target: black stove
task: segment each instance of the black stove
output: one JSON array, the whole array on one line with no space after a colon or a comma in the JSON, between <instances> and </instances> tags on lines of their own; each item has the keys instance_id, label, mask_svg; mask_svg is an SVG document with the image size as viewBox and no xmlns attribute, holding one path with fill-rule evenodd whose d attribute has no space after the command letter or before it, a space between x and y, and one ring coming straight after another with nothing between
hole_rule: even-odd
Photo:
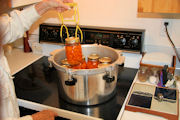
<instances>
[{"instance_id":1,"label":"black stove","mask_svg":"<svg viewBox=\"0 0 180 120\"><path fill-rule=\"evenodd\" d=\"M14 75L15 77L14 81L16 94L18 98L27 100L35 102L54 107L67 110L84 114L95 117L102 118L106 120L116 120L117 117L123 104L128 92L131 85L137 72L137 69L128 68L122 67L124 66L119 66L119 71L115 97L113 97L108 101L104 103L98 105L88 106L84 106L76 105L68 103L58 96L58 87L57 83L58 79L57 72L54 68L49 68L48 57L43 57L41 58L35 62ZM22 106L20 109L21 115L24 115L27 110L22 109Z\"/></svg>"}]
</instances>

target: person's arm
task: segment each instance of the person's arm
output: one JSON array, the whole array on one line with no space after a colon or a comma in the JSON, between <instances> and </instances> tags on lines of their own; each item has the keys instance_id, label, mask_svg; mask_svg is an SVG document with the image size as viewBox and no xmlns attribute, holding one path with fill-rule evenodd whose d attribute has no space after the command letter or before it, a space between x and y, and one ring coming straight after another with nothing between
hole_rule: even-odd
<instances>
[{"instance_id":1,"label":"person's arm","mask_svg":"<svg viewBox=\"0 0 180 120\"><path fill-rule=\"evenodd\" d=\"M70 9L70 7L64 4L65 1L65 3L72 2L74 1L72 0L63 0L63 1L62 3L62 0L44 0L44 2L41 2L35 5L36 10L39 15L41 15L48 11L49 10L53 9L54 10L59 11L57 12L62 12L66 10Z\"/></svg>"},{"instance_id":2,"label":"person's arm","mask_svg":"<svg viewBox=\"0 0 180 120\"><path fill-rule=\"evenodd\" d=\"M40 16L37 12L34 6L31 6L31 7L22 11L15 10L10 13L10 16L6 14L2 15L0 18L0 37L2 44L10 43L14 41L19 38L23 37L25 31L27 31L29 29L33 22L35 22Z\"/></svg>"},{"instance_id":3,"label":"person's arm","mask_svg":"<svg viewBox=\"0 0 180 120\"><path fill-rule=\"evenodd\" d=\"M30 7L30 8L20 11L14 10L14 11L10 13L10 17L6 14L2 15L0 18L0 39L2 44L10 43L14 41L19 38L23 37L25 31L27 31L30 27L40 16L46 12L51 9L54 9L60 12L61 12L70 8L64 4L61 0L43 0L42 2L38 3L35 5ZM72 0L64 0L64 2L72 2Z\"/></svg>"}]
</instances>

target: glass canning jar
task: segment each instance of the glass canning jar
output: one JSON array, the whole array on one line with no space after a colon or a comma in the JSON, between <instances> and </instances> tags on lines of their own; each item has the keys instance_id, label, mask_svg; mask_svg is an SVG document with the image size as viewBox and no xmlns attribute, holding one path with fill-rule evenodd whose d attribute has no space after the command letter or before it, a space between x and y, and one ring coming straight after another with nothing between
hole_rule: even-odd
<instances>
[{"instance_id":1,"label":"glass canning jar","mask_svg":"<svg viewBox=\"0 0 180 120\"><path fill-rule=\"evenodd\" d=\"M81 45L79 39L80 38L70 37L68 38L66 38L65 41L65 45L66 55L68 63L72 66L75 66L81 64L82 60L82 50Z\"/></svg>"},{"instance_id":2,"label":"glass canning jar","mask_svg":"<svg viewBox=\"0 0 180 120\"><path fill-rule=\"evenodd\" d=\"M140 67L140 68L138 72L138 77L139 81L143 82L147 81L148 77L147 69L149 68L146 67Z\"/></svg>"},{"instance_id":3,"label":"glass canning jar","mask_svg":"<svg viewBox=\"0 0 180 120\"><path fill-rule=\"evenodd\" d=\"M98 68L99 60L99 55L95 54L90 54L88 57L87 68L89 69Z\"/></svg>"},{"instance_id":4,"label":"glass canning jar","mask_svg":"<svg viewBox=\"0 0 180 120\"><path fill-rule=\"evenodd\" d=\"M103 57L99 59L100 64L99 62L98 67L98 68L108 66L111 62L112 61L110 57Z\"/></svg>"}]
</instances>

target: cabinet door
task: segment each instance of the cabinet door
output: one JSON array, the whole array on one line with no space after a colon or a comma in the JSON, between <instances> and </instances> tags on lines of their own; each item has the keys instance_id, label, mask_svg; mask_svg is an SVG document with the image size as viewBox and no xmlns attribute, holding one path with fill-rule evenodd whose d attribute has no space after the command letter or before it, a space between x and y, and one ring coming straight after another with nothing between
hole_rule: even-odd
<instances>
[{"instance_id":1,"label":"cabinet door","mask_svg":"<svg viewBox=\"0 0 180 120\"><path fill-rule=\"evenodd\" d=\"M138 0L138 12L143 13L180 13L180 0Z\"/></svg>"}]
</instances>

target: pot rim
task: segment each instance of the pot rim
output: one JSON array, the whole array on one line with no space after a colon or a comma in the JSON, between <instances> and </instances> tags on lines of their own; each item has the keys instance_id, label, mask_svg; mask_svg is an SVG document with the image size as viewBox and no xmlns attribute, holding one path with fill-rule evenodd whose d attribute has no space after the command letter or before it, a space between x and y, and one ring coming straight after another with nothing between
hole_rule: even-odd
<instances>
[{"instance_id":1,"label":"pot rim","mask_svg":"<svg viewBox=\"0 0 180 120\"><path fill-rule=\"evenodd\" d=\"M54 54L53 52L50 57L50 61L56 69L60 70L61 71L65 72L69 74L87 75L88 74L96 74L109 71L114 70L116 66L122 64L124 61L124 57L119 55L121 54L119 53L114 49L110 47L102 45L92 44L85 44L87 45L82 45L82 47L90 46L94 46L97 47L97 46L112 50L113 51L117 54L118 57L117 58L114 62L106 66L100 67L102 68L86 69L75 69L63 67L54 60L54 59L57 54L58 53L65 50L65 47L64 47L61 49L55 50L55 53L53 50Z\"/></svg>"}]
</instances>

